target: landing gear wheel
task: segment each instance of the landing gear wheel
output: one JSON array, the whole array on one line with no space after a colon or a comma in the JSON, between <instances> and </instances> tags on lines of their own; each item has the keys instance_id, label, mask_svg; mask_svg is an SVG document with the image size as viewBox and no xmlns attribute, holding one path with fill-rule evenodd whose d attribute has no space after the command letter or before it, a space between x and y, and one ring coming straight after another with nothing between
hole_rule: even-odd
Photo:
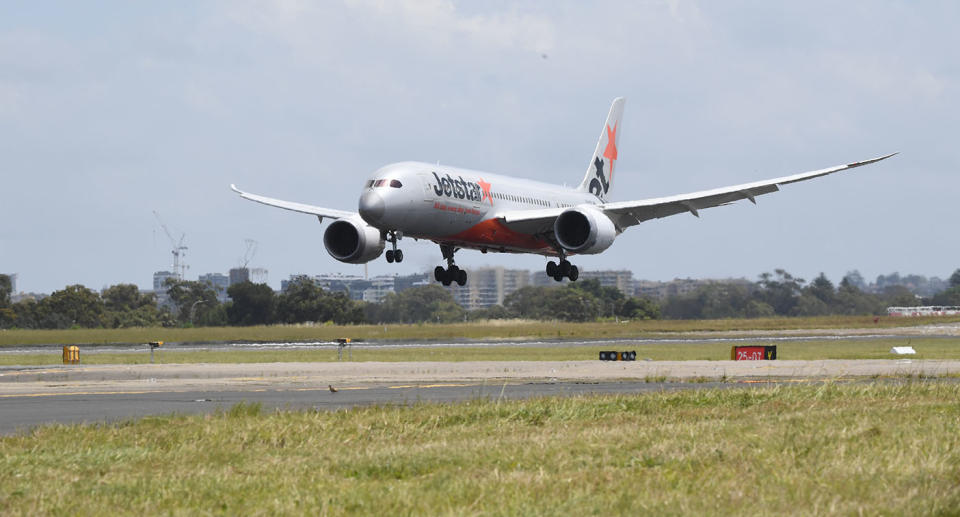
<instances>
[{"instance_id":1,"label":"landing gear wheel","mask_svg":"<svg viewBox=\"0 0 960 517\"><path fill-rule=\"evenodd\" d=\"M434 270L434 276L436 281L439 282L443 282L444 276L445 278L446 271L443 267L439 266L437 266Z\"/></svg>"},{"instance_id":2,"label":"landing gear wheel","mask_svg":"<svg viewBox=\"0 0 960 517\"><path fill-rule=\"evenodd\" d=\"M559 265L559 272L561 276L568 276L571 267L571 263L566 260L562 260Z\"/></svg>"},{"instance_id":3,"label":"landing gear wheel","mask_svg":"<svg viewBox=\"0 0 960 517\"><path fill-rule=\"evenodd\" d=\"M395 259L393 250L387 250L386 253L386 261L389 263L393 263Z\"/></svg>"},{"instance_id":4,"label":"landing gear wheel","mask_svg":"<svg viewBox=\"0 0 960 517\"><path fill-rule=\"evenodd\" d=\"M398 249L393 253L395 262L398 263L402 262L403 258L403 251Z\"/></svg>"},{"instance_id":5,"label":"landing gear wheel","mask_svg":"<svg viewBox=\"0 0 960 517\"><path fill-rule=\"evenodd\" d=\"M564 277L564 276L558 272L553 276L553 279L558 282L562 281Z\"/></svg>"},{"instance_id":6,"label":"landing gear wheel","mask_svg":"<svg viewBox=\"0 0 960 517\"><path fill-rule=\"evenodd\" d=\"M467 272L464 270L458 270L456 274L456 281L459 286L463 286L466 284L467 280Z\"/></svg>"},{"instance_id":7,"label":"landing gear wheel","mask_svg":"<svg viewBox=\"0 0 960 517\"><path fill-rule=\"evenodd\" d=\"M557 266L556 262L552 261L549 261L546 265L546 272L547 276L552 277L556 276L557 270Z\"/></svg>"},{"instance_id":8,"label":"landing gear wheel","mask_svg":"<svg viewBox=\"0 0 960 517\"><path fill-rule=\"evenodd\" d=\"M571 264L569 272L567 276L572 282L577 280L579 276L579 271L577 266Z\"/></svg>"}]
</instances>

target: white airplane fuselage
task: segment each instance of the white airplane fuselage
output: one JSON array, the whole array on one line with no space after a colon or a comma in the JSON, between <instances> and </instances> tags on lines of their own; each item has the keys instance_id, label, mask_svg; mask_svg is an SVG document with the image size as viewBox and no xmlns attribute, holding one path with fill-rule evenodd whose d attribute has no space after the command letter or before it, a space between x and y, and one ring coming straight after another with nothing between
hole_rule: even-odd
<instances>
[{"instance_id":1,"label":"white airplane fuselage","mask_svg":"<svg viewBox=\"0 0 960 517\"><path fill-rule=\"evenodd\" d=\"M366 223L382 231L398 231L404 236L485 251L533 253L553 256L557 254L554 246L541 235L522 233L509 228L498 220L497 215L504 211L561 208L582 205L600 205L597 196L561 186L486 172L419 162L401 162L385 166L373 173L365 184L358 205L360 215Z\"/></svg>"}]
</instances>

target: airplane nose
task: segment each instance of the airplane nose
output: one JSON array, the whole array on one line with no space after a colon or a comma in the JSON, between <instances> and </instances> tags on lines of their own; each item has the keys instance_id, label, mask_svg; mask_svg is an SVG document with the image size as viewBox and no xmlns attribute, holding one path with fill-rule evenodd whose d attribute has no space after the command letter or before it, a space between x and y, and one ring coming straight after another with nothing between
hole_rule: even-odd
<instances>
[{"instance_id":1,"label":"airplane nose","mask_svg":"<svg viewBox=\"0 0 960 517\"><path fill-rule=\"evenodd\" d=\"M384 215L385 206L382 197L376 192L372 190L367 190L362 195L359 201L359 210L360 216L369 224L376 226Z\"/></svg>"}]
</instances>

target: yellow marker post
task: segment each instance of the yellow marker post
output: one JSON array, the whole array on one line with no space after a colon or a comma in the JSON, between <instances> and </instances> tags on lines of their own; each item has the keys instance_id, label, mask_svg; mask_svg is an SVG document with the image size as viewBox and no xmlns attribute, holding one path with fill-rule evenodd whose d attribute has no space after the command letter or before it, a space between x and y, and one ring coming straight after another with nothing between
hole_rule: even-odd
<instances>
[{"instance_id":1,"label":"yellow marker post","mask_svg":"<svg viewBox=\"0 0 960 517\"><path fill-rule=\"evenodd\" d=\"M63 364L79 364L80 360L79 347L74 345L68 346L63 346Z\"/></svg>"}]
</instances>

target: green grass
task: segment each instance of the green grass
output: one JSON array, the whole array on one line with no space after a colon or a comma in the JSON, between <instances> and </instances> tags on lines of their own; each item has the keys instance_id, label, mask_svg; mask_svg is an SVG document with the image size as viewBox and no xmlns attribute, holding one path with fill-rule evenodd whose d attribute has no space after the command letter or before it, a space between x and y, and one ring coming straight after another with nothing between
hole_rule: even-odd
<instances>
[{"instance_id":1,"label":"green grass","mask_svg":"<svg viewBox=\"0 0 960 517\"><path fill-rule=\"evenodd\" d=\"M342 337L369 340L439 340L443 339L592 338L638 337L660 333L691 332L729 332L747 330L771 330L837 328L883 328L960 322L960 317L893 318L882 317L876 322L869 315L835 317L698 320L671 320L575 323L526 321L494 321L448 324L429 324L337 326L333 325L309 326L284 325L247 327L210 327L181 329L153 328L44 330L0 330L0 345L143 343L159 340L170 342L211 342L234 341L269 342L302 341L330 341Z\"/></svg>"},{"instance_id":2,"label":"green grass","mask_svg":"<svg viewBox=\"0 0 960 517\"><path fill-rule=\"evenodd\" d=\"M621 343L617 345L561 346L413 347L374 349L355 348L352 353L352 361L406 362L411 361L568 361L597 359L599 351L609 349L636 350L638 360L729 360L732 343L636 344ZM753 342L737 342L739 346L773 344L778 347L778 358L782 360L797 359L893 359L889 348L910 344L919 352L910 359L960 359L960 338L893 338L870 340L819 340L780 342L761 341ZM329 346L315 349L271 350L213 350L181 351L160 349L155 352L155 362L172 364L193 363L333 362L338 360L336 348ZM150 355L145 346L141 352L123 353L88 353L81 347L82 364L148 364ZM62 363L62 354L58 348L46 353L14 354L0 354L0 365L53 365ZM343 356L346 361L349 355L345 351Z\"/></svg>"},{"instance_id":3,"label":"green grass","mask_svg":"<svg viewBox=\"0 0 960 517\"><path fill-rule=\"evenodd\" d=\"M519 402L474 401L462 404L359 408L347 411L262 411L258 405L241 404L213 415L152 417L113 425L51 425L17 436L0 438L0 513L7 515L181 514L438 515L739 515L957 515L960 501L960 384L911 382L900 384L833 384L750 389L697 390L640 395L537 399Z\"/></svg>"}]
</instances>

